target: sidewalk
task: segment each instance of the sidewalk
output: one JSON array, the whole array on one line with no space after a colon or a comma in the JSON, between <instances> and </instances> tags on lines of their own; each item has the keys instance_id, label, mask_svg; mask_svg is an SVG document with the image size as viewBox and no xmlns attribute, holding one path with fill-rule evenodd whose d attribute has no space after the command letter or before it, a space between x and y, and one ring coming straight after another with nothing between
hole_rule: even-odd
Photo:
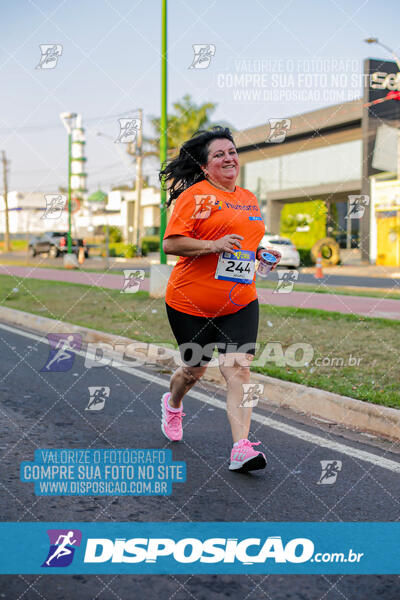
<instances>
[{"instance_id":1,"label":"sidewalk","mask_svg":"<svg viewBox=\"0 0 400 600\"><path fill-rule=\"evenodd\" d=\"M124 280L123 274L120 275L81 271L77 270L40 268L8 265L0 265L0 275L11 275L22 278L29 278L43 280L49 280L90 285L112 289L122 289ZM142 290L148 290L149 283L146 279L143 283L148 285L142 285Z\"/></svg>"},{"instance_id":2,"label":"sidewalk","mask_svg":"<svg viewBox=\"0 0 400 600\"><path fill-rule=\"evenodd\" d=\"M367 297L330 294L321 294L309 292L293 292L286 294L274 293L272 289L258 288L258 296L261 303L276 306L287 306L325 310L370 317L400 320L400 301L396 300ZM0 274L11 275L21 278L30 278L42 280L49 280L75 283L122 290L124 280L123 275L52 269L39 269L31 267L0 265ZM141 291L149 291L149 279L145 279L141 285Z\"/></svg>"},{"instance_id":3,"label":"sidewalk","mask_svg":"<svg viewBox=\"0 0 400 600\"><path fill-rule=\"evenodd\" d=\"M289 306L301 308L316 309L370 317L400 320L400 301L398 300L369 297L342 295L328 293L324 294L308 292L293 292L285 294L274 293L272 289L258 288L258 295L260 303L278 306Z\"/></svg>"},{"instance_id":4,"label":"sidewalk","mask_svg":"<svg viewBox=\"0 0 400 600\"><path fill-rule=\"evenodd\" d=\"M323 271L325 275L335 275L359 277L384 278L391 278L393 279L400 278L400 267L391 267L363 264L358 265L339 265L332 267L323 267ZM311 267L301 267L301 273L308 273L315 274L315 266Z\"/></svg>"},{"instance_id":5,"label":"sidewalk","mask_svg":"<svg viewBox=\"0 0 400 600\"><path fill-rule=\"evenodd\" d=\"M374 265L367 263L369 262L362 261L360 249L352 249L350 250L341 248L340 252L341 264L333 267L324 267L323 269L326 275L336 275L358 277L385 278L400 278L400 267L394 267ZM301 273L315 273L315 267L314 267L301 268Z\"/></svg>"}]
</instances>

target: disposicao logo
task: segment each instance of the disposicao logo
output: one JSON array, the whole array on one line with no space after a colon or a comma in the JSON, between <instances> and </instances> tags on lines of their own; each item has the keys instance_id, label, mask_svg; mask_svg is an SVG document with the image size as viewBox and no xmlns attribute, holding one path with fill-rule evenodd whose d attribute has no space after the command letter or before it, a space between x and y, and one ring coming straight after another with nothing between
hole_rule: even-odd
<instances>
[{"instance_id":1,"label":"disposicao logo","mask_svg":"<svg viewBox=\"0 0 400 600\"><path fill-rule=\"evenodd\" d=\"M50 546L47 557L41 567L66 567L71 564L75 553L75 548L80 546L82 537L81 531L76 529L52 529L47 531L48 537L49 535Z\"/></svg>"},{"instance_id":2,"label":"disposicao logo","mask_svg":"<svg viewBox=\"0 0 400 600\"><path fill-rule=\"evenodd\" d=\"M277 563L304 563L312 558L314 551L314 543L308 538L296 538L289 541L284 545L280 536L270 536L263 541L261 538L247 538L240 541L235 538L210 538L203 541L197 538L184 538L177 541L170 538L118 538L114 540L106 538L88 538L84 559L84 563L104 563L110 560L114 563L156 563L160 557L171 557L177 562L182 564L195 563L233 563L237 561L247 565L263 563L268 559L272 559Z\"/></svg>"}]
</instances>

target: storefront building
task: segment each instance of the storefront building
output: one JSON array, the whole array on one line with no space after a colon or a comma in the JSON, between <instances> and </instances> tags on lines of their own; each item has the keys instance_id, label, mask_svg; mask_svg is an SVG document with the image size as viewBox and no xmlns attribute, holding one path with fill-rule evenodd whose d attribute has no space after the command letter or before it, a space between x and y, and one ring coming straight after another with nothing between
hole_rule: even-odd
<instances>
[{"instance_id":1,"label":"storefront building","mask_svg":"<svg viewBox=\"0 0 400 600\"><path fill-rule=\"evenodd\" d=\"M287 204L323 199L327 208L327 234L337 238L346 236L356 239L363 259L374 262L378 253L376 235L371 238L371 231L376 227L375 216L371 211L371 176L390 170L386 165L398 159L392 155L398 151L392 147L382 161L382 152L378 153L376 134L389 125L393 132L400 122L400 102L395 99L386 99L388 92L400 91L400 76L397 65L392 62L367 59L364 64L364 98L294 116L282 115L280 128L283 140L277 143L273 140L272 131L274 125L268 124L238 132L235 136L241 163L241 185L249 189L258 197L268 232L279 233L282 208ZM361 218L351 218L351 229L346 218L350 209L349 196L363 195L368 198ZM384 99L383 102L367 106L378 99ZM384 143L379 141L381 151Z\"/></svg>"},{"instance_id":2,"label":"storefront building","mask_svg":"<svg viewBox=\"0 0 400 600\"><path fill-rule=\"evenodd\" d=\"M362 160L362 100L356 100L351 102L295 116L290 119L291 123L284 142L280 143L271 143L266 141L269 131L269 126L263 126L238 133L236 137L242 168L242 186L248 188L258 197L265 219L267 231L278 234L281 210L286 203L290 203L313 200L324 200L327 204L329 213L336 222L331 225L336 230L346 231L345 217L347 210L348 195L361 194Z\"/></svg>"}]
</instances>

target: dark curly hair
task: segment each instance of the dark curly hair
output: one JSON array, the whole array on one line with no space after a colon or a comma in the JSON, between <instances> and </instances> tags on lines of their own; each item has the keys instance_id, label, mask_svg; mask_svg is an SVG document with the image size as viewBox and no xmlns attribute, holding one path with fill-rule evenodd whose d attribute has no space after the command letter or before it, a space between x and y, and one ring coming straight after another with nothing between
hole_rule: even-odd
<instances>
[{"instance_id":1,"label":"dark curly hair","mask_svg":"<svg viewBox=\"0 0 400 600\"><path fill-rule=\"evenodd\" d=\"M177 157L173 159L167 164L165 164L159 174L160 181L163 189L169 189L169 199L166 206L168 206L187 188L205 178L202 168L207 162L209 146L214 139L227 139L234 143L233 137L229 128L217 126L209 130L199 130L188 140L183 144Z\"/></svg>"}]
</instances>

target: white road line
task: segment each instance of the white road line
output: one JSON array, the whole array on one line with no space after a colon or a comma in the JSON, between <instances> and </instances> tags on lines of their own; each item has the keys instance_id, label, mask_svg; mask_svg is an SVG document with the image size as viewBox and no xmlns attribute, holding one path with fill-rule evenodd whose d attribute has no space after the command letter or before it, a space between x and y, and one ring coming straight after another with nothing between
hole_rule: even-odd
<instances>
[{"instance_id":1,"label":"white road line","mask_svg":"<svg viewBox=\"0 0 400 600\"><path fill-rule=\"evenodd\" d=\"M328 439L322 437L255 412L253 412L252 420L290 436L295 437L303 441L329 449L372 464L378 467L386 469L396 473L400 473L400 463L375 454ZM160 377L140 370L133 367L128 368L121 365L112 365L112 367L131 375L151 382L161 386L165 389L166 385L166 381ZM187 395L213 407L225 410L226 406L225 402L217 399L198 391L192 390ZM0 323L0 328L15 334L24 336L37 341L41 343L48 344L47 338L43 337L15 328ZM74 352L84 358L87 354L83 351L76 351Z\"/></svg>"}]
</instances>

